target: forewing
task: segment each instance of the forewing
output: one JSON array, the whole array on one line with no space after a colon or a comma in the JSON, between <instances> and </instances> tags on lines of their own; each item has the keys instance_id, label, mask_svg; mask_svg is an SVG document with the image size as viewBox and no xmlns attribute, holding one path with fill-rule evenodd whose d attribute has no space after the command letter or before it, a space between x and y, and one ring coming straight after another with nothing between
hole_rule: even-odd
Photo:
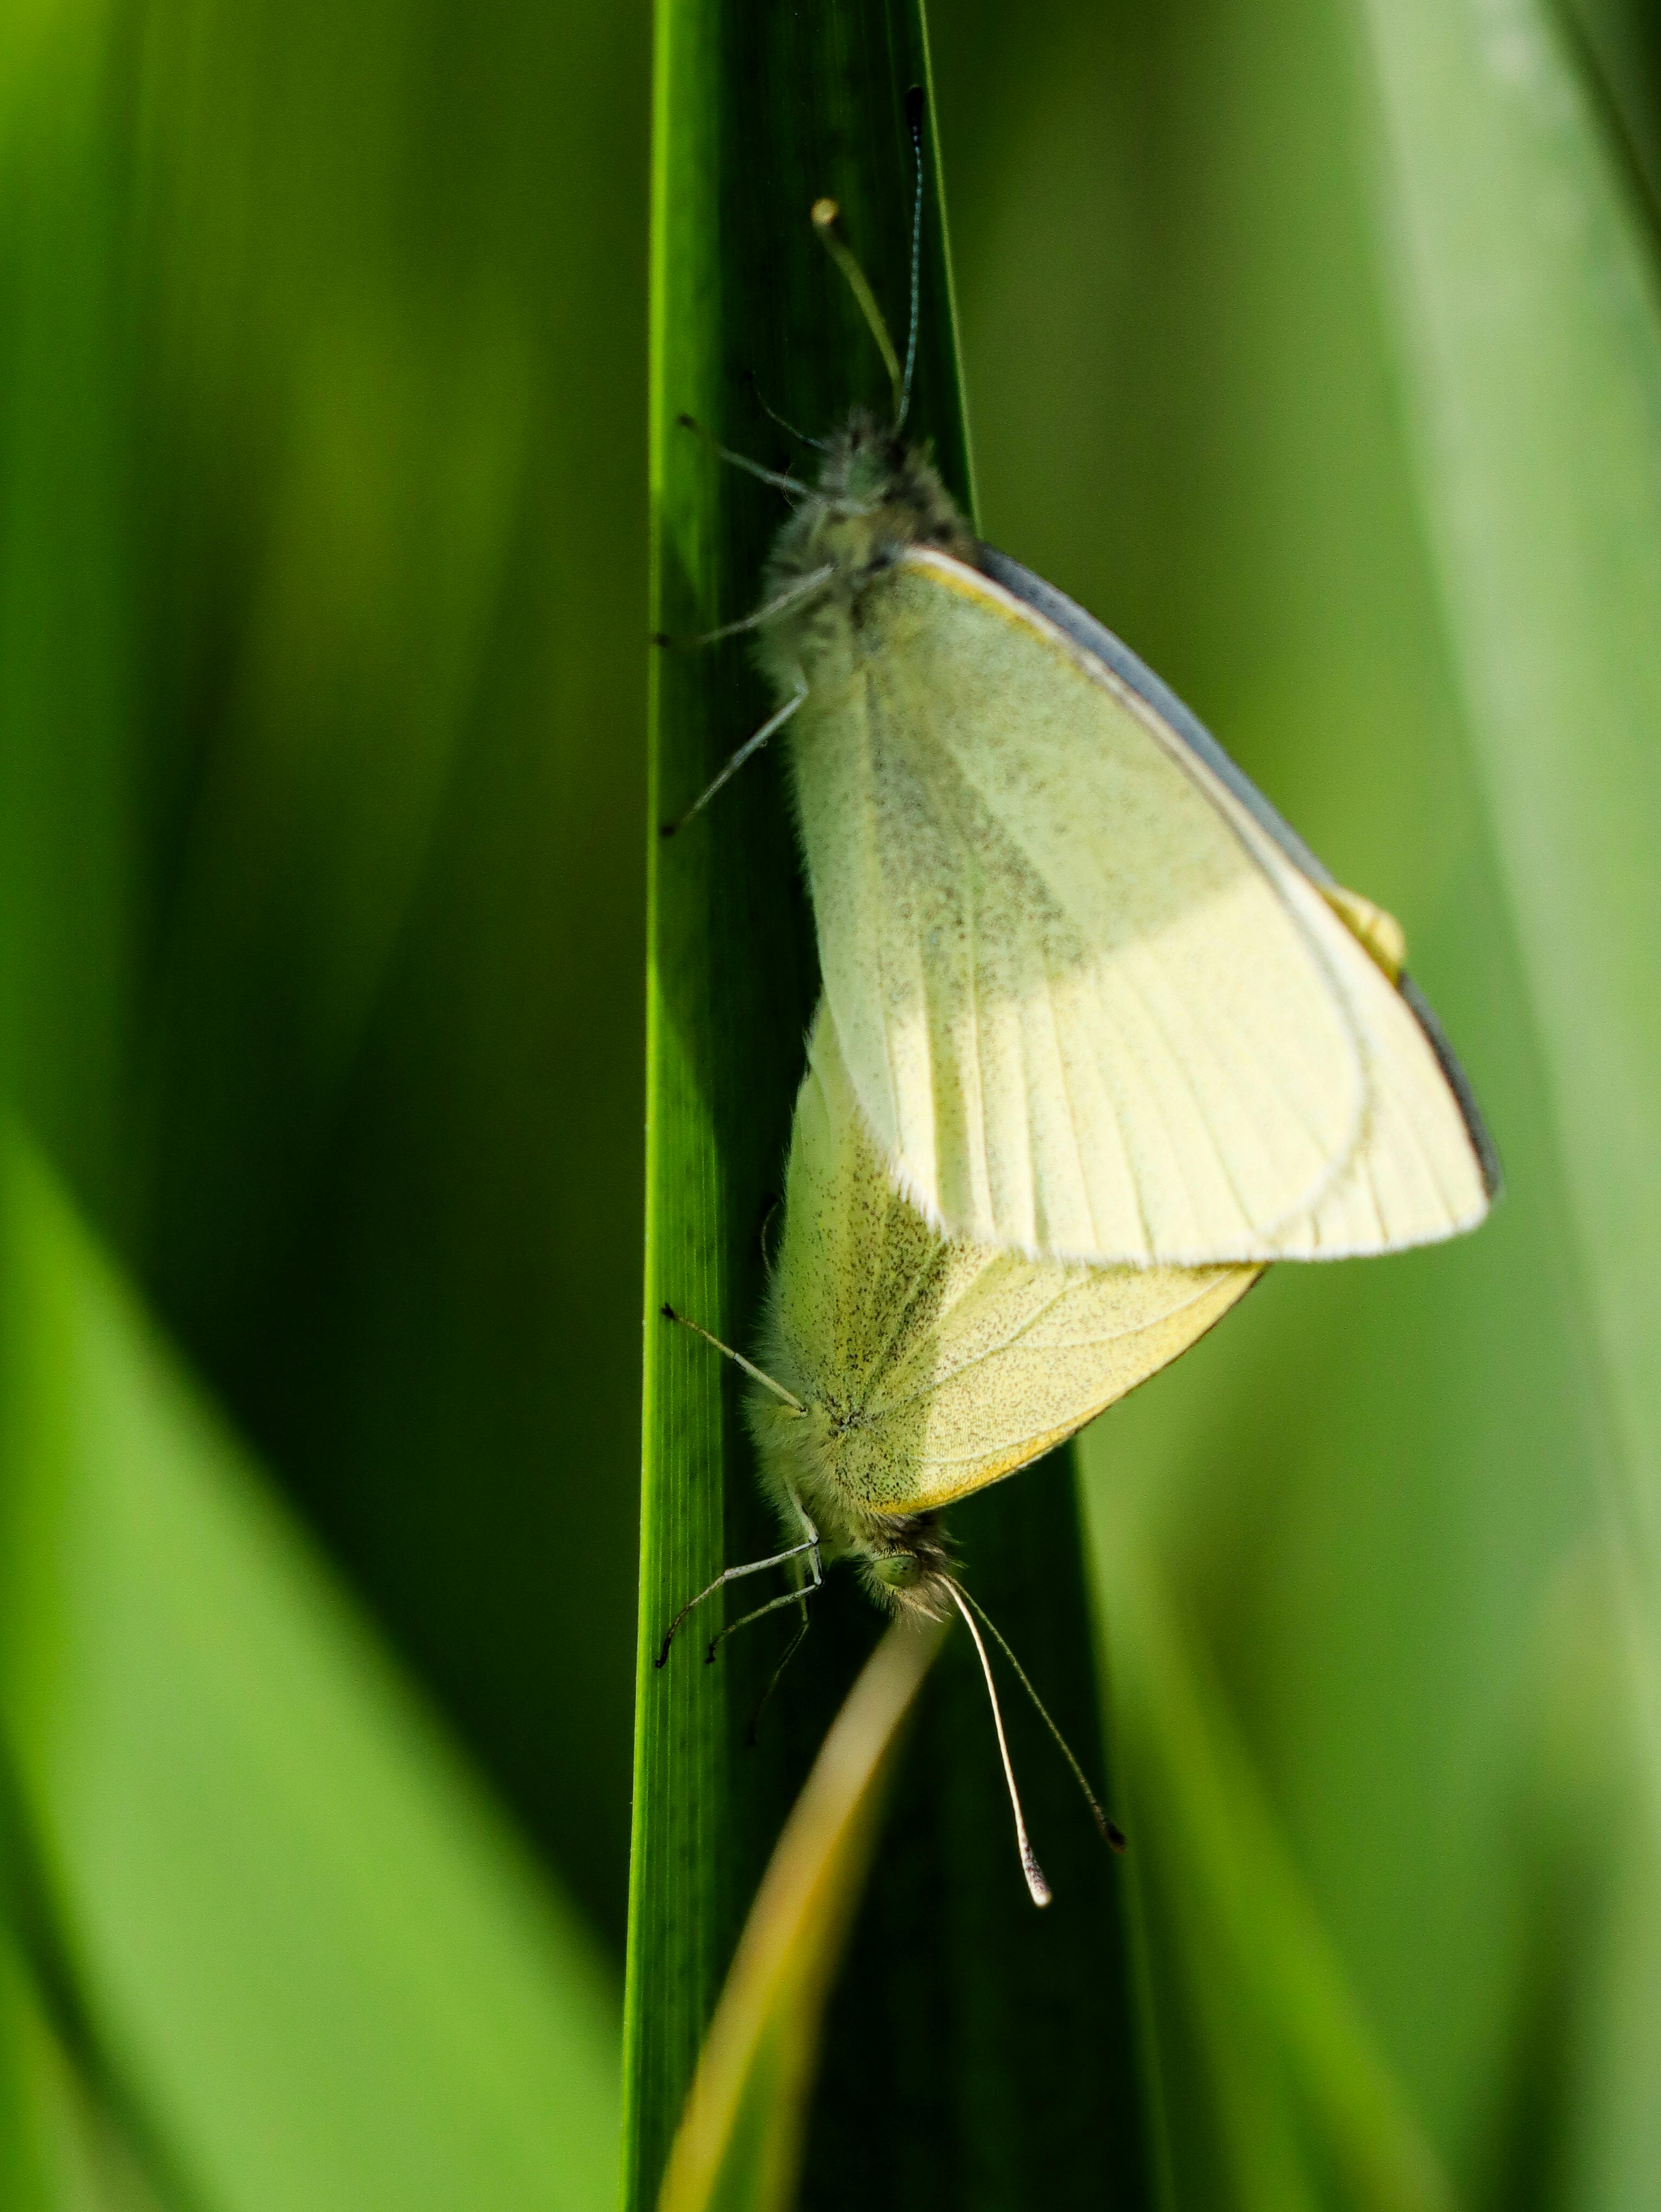
<instances>
[{"instance_id":1,"label":"forewing","mask_svg":"<svg viewBox=\"0 0 1661 2212\"><path fill-rule=\"evenodd\" d=\"M798 798L829 1000L855 1091L896 1173L931 1219L953 1234L1049 1257L1189 1264L1378 1249L1448 1233L1481 1215L1482 1179L1460 1113L1428 1044L1392 988L1307 878L1201 758L1111 669L998 586L961 563L925 552L907 556L867 599L852 666L816 689L795 745Z\"/></svg>"}]
</instances>

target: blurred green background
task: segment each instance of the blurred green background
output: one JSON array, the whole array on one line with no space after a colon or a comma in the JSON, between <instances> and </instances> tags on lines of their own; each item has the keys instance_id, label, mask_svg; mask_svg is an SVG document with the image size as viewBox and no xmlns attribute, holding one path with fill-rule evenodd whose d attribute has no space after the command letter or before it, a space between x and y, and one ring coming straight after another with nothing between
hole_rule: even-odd
<instances>
[{"instance_id":1,"label":"blurred green background","mask_svg":"<svg viewBox=\"0 0 1661 2212\"><path fill-rule=\"evenodd\" d=\"M1 1300L0 2180L7 2204L347 2207L609 2202L633 1692L642 1090L648 12L578 0L15 0L0 16L0 1073L11 1109ZM1661 359L1655 293L1661 40L1640 0L1445 0L939 2L930 16L976 454L987 534L1104 616L1189 699L1342 877L1391 907L1489 1113L1511 1182L1504 1208L1469 1244L1370 1267L1278 1271L1226 1329L1092 1434L1085 1457L1171 2172L1181 2204L1661 2205L1661 1705L1656 1673L1661 1095L1651 871L1661 830L1661 700L1646 668L1661 557Z\"/></svg>"}]
</instances>

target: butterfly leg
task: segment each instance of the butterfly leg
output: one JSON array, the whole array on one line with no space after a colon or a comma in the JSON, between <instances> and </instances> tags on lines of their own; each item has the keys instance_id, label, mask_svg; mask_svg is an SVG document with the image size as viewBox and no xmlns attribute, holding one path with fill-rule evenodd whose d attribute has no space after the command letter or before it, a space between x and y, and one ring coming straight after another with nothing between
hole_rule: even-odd
<instances>
[{"instance_id":1,"label":"butterfly leg","mask_svg":"<svg viewBox=\"0 0 1661 2212\"><path fill-rule=\"evenodd\" d=\"M808 1591L800 1590L795 1594L801 1608L801 1621L773 1671L752 1713L746 1733L746 1747L753 1748L757 1741L760 1719L783 1673L807 1634L812 1621L807 1603Z\"/></svg>"},{"instance_id":2,"label":"butterfly leg","mask_svg":"<svg viewBox=\"0 0 1661 2212\"><path fill-rule=\"evenodd\" d=\"M822 1578L818 1573L817 1554L814 1551L810 1561L814 1571L814 1579L806 1590L790 1590L756 1608L724 1627L710 1643L706 1652L706 1662L713 1662L721 1644L736 1631L783 1607L804 1602L806 1597L821 1587Z\"/></svg>"},{"instance_id":3,"label":"butterfly leg","mask_svg":"<svg viewBox=\"0 0 1661 2212\"><path fill-rule=\"evenodd\" d=\"M795 1396L736 1351L666 1302L660 1309L661 1316L698 1335L801 1417L807 1411ZM797 1510L811 1537L813 1534L812 1525L798 1503Z\"/></svg>"},{"instance_id":4,"label":"butterfly leg","mask_svg":"<svg viewBox=\"0 0 1661 2212\"><path fill-rule=\"evenodd\" d=\"M666 1664L673 1638L690 1613L727 1583L767 1570L806 1554L810 1557L814 1588L819 1587L818 1534L808 1522L809 1534L805 1541L768 1558L728 1568L680 1608L664 1634L655 1663L660 1668ZM782 1602L795 1602L798 1592L788 1593ZM771 1610L771 1606L758 1610Z\"/></svg>"},{"instance_id":5,"label":"butterfly leg","mask_svg":"<svg viewBox=\"0 0 1661 2212\"><path fill-rule=\"evenodd\" d=\"M835 572L833 564L827 563L800 576L774 598L747 616L704 633L675 635L662 632L654 633L652 642L660 647L677 650L695 650L762 628L814 597L830 581Z\"/></svg>"},{"instance_id":6,"label":"butterfly leg","mask_svg":"<svg viewBox=\"0 0 1661 2212\"><path fill-rule=\"evenodd\" d=\"M713 1662L720 1645L731 1633L770 1613L788 1604L801 1603L806 1616L806 1600L823 1585L818 1532L799 1500L792 1492L792 1502L806 1534L806 1541L785 1557L806 1557L812 1581L806 1589L799 1587L752 1610L721 1630L711 1642L706 1652L706 1664Z\"/></svg>"},{"instance_id":7,"label":"butterfly leg","mask_svg":"<svg viewBox=\"0 0 1661 2212\"><path fill-rule=\"evenodd\" d=\"M720 459L793 497L800 497L811 491L812 487L788 475L771 470L724 445L689 414L683 412L677 416L677 426L693 434Z\"/></svg>"},{"instance_id":8,"label":"butterfly leg","mask_svg":"<svg viewBox=\"0 0 1661 2212\"><path fill-rule=\"evenodd\" d=\"M820 452L828 451L828 441L812 437L800 431L770 405L761 390L759 381L753 369L745 368L741 374L753 398L762 410L775 424L799 443Z\"/></svg>"},{"instance_id":9,"label":"butterfly leg","mask_svg":"<svg viewBox=\"0 0 1661 2212\"><path fill-rule=\"evenodd\" d=\"M666 840L691 820L745 764L799 709L809 694L806 678L801 678L791 697L739 747L684 813L674 821L660 825L660 836Z\"/></svg>"},{"instance_id":10,"label":"butterfly leg","mask_svg":"<svg viewBox=\"0 0 1661 2212\"><path fill-rule=\"evenodd\" d=\"M869 501L831 497L787 473L771 470L720 442L691 416L684 413L678 417L678 426L694 433L719 459L795 499L811 497L826 512L845 515L869 514L875 510ZM820 442L808 439L809 445Z\"/></svg>"}]
</instances>

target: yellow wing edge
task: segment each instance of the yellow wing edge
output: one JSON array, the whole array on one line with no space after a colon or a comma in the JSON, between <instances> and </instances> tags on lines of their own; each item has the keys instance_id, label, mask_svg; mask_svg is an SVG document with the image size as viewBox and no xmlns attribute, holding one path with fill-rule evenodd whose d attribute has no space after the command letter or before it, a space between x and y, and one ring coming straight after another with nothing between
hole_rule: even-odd
<instances>
[{"instance_id":1,"label":"yellow wing edge","mask_svg":"<svg viewBox=\"0 0 1661 2212\"><path fill-rule=\"evenodd\" d=\"M1211 1285L1194 1300L1196 1304L1215 1299L1202 1326L1171 1346L1153 1366L1108 1391L1077 1415L1039 1434L1023 1440L987 1461L975 1463L976 1472L950 1487L929 1487L904 1505L888 1508L873 1505L868 1509L876 1518L901 1518L918 1511L942 1509L1015 1474L1077 1434L1113 1405L1118 1404L1202 1340L1255 1285L1272 1262L1240 1263L1215 1269L1216 1275L1228 1279ZM1218 1296L1226 1288L1231 1295Z\"/></svg>"}]
</instances>

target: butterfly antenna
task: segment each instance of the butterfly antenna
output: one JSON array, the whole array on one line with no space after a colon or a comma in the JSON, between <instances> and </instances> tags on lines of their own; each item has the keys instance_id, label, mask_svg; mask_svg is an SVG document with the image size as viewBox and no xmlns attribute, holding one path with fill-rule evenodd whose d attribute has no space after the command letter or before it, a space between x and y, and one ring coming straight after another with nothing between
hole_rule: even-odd
<instances>
[{"instance_id":1,"label":"butterfly antenna","mask_svg":"<svg viewBox=\"0 0 1661 2212\"><path fill-rule=\"evenodd\" d=\"M897 415L903 414L904 399L902 371L887 326L865 274L842 234L840 209L837 201L824 197L815 203L810 214L816 230L852 290L876 342L891 380Z\"/></svg>"},{"instance_id":2,"label":"butterfly antenna","mask_svg":"<svg viewBox=\"0 0 1661 2212\"><path fill-rule=\"evenodd\" d=\"M1000 1706L986 1650L974 1619L956 1582L947 1577L945 1583L969 1629L982 1664L1013 1815L1020 1858L1029 1892L1036 1906L1048 1906L1052 1894L1030 1843L1010 1758Z\"/></svg>"},{"instance_id":3,"label":"butterfly antenna","mask_svg":"<svg viewBox=\"0 0 1661 2212\"><path fill-rule=\"evenodd\" d=\"M1092 1789L1080 1763L1027 1676L1018 1658L993 1620L974 1595L954 1582L952 1587L971 1605L998 1644L1031 1700L1065 1758L1083 1794L1103 1838L1116 1852L1123 1853L1129 1846L1125 1834L1104 1812Z\"/></svg>"},{"instance_id":4,"label":"butterfly antenna","mask_svg":"<svg viewBox=\"0 0 1661 2212\"><path fill-rule=\"evenodd\" d=\"M761 390L758 380L754 370L746 368L741 374L756 404L774 424L799 443L820 452L828 451L828 441L803 433L771 405Z\"/></svg>"},{"instance_id":5,"label":"butterfly antenna","mask_svg":"<svg viewBox=\"0 0 1661 2212\"><path fill-rule=\"evenodd\" d=\"M924 88L920 85L910 87L906 98L907 121L911 137L916 177L911 256L910 326L902 390L895 422L896 434L903 428L909 412L920 324L921 244L924 190L922 128L926 101Z\"/></svg>"}]
</instances>

